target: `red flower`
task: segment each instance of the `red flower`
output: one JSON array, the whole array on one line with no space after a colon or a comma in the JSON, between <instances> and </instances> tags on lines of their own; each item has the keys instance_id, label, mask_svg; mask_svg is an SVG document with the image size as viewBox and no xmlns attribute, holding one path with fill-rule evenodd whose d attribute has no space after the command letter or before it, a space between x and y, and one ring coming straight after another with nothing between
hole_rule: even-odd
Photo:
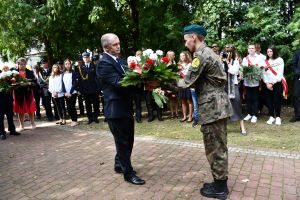
<instances>
[{"instance_id":1,"label":"red flower","mask_svg":"<svg viewBox=\"0 0 300 200\"><path fill-rule=\"evenodd\" d=\"M150 69L150 66L146 65L145 66L144 64L143 69L148 70Z\"/></svg>"},{"instance_id":2,"label":"red flower","mask_svg":"<svg viewBox=\"0 0 300 200\"><path fill-rule=\"evenodd\" d=\"M136 65L134 62L131 62L129 67L132 69L134 69Z\"/></svg>"},{"instance_id":3,"label":"red flower","mask_svg":"<svg viewBox=\"0 0 300 200\"><path fill-rule=\"evenodd\" d=\"M162 62L166 63L167 65L169 63L169 59L168 58L164 56L164 57L161 58Z\"/></svg>"},{"instance_id":4,"label":"red flower","mask_svg":"<svg viewBox=\"0 0 300 200\"><path fill-rule=\"evenodd\" d=\"M11 78L11 83L16 83L16 79L15 78Z\"/></svg>"},{"instance_id":5,"label":"red flower","mask_svg":"<svg viewBox=\"0 0 300 200\"><path fill-rule=\"evenodd\" d=\"M147 64L149 65L153 65L154 64L154 60L148 58L146 61Z\"/></svg>"}]
</instances>

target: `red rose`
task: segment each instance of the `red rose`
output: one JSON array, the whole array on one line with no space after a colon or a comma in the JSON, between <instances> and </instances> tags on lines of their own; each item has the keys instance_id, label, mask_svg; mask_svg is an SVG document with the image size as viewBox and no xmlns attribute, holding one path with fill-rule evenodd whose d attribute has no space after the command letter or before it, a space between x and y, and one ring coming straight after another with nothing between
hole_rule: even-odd
<instances>
[{"instance_id":1,"label":"red rose","mask_svg":"<svg viewBox=\"0 0 300 200\"><path fill-rule=\"evenodd\" d=\"M163 60L161 61L167 64L169 63L169 59L168 58L164 56L165 57L160 58Z\"/></svg>"},{"instance_id":2,"label":"red rose","mask_svg":"<svg viewBox=\"0 0 300 200\"><path fill-rule=\"evenodd\" d=\"M149 65L153 65L154 64L154 60L148 58L146 61L147 64Z\"/></svg>"},{"instance_id":3,"label":"red rose","mask_svg":"<svg viewBox=\"0 0 300 200\"><path fill-rule=\"evenodd\" d=\"M134 62L131 62L129 67L132 69L134 69L136 65Z\"/></svg>"}]
</instances>

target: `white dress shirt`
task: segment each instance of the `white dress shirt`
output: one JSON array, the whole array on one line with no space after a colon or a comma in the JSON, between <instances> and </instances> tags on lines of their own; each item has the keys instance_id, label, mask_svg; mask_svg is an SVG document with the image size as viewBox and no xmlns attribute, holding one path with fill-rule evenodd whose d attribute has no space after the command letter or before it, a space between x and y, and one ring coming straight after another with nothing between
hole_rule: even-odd
<instances>
[{"instance_id":1,"label":"white dress shirt","mask_svg":"<svg viewBox=\"0 0 300 200\"><path fill-rule=\"evenodd\" d=\"M49 78L49 89L48 89L52 94L52 96L53 98L62 97L64 96L64 93L62 91L62 75L60 74L61 75L57 75L53 77L51 75ZM53 93L56 92L58 96L56 97L54 97Z\"/></svg>"},{"instance_id":2,"label":"white dress shirt","mask_svg":"<svg viewBox=\"0 0 300 200\"><path fill-rule=\"evenodd\" d=\"M121 68L124 73L125 73L125 71L122 65L118 62L117 57L106 52L105 53L111 57L118 63L119 63Z\"/></svg>"},{"instance_id":3,"label":"white dress shirt","mask_svg":"<svg viewBox=\"0 0 300 200\"><path fill-rule=\"evenodd\" d=\"M68 72L65 72L63 76L63 80L65 87L66 93L70 93L70 91L72 87L72 73ZM72 94L77 93L77 92L75 89Z\"/></svg>"},{"instance_id":4,"label":"white dress shirt","mask_svg":"<svg viewBox=\"0 0 300 200\"><path fill-rule=\"evenodd\" d=\"M284 71L284 62L282 58L279 57L275 59L269 59L268 61L273 70L275 71L277 75L275 75L269 68L266 72L266 70L263 71L263 81L266 83L270 83L274 84L281 81L283 77ZM266 67L268 66L265 63Z\"/></svg>"}]
</instances>

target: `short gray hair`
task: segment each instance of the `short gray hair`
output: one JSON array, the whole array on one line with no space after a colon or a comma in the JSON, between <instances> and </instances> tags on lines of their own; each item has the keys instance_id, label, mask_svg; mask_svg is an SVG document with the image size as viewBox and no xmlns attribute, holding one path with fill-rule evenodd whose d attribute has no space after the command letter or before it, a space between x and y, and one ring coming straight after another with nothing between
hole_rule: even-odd
<instances>
[{"instance_id":1,"label":"short gray hair","mask_svg":"<svg viewBox=\"0 0 300 200\"><path fill-rule=\"evenodd\" d=\"M19 64L22 62L27 62L26 58L22 57L20 57L17 61L18 65Z\"/></svg>"},{"instance_id":2,"label":"short gray hair","mask_svg":"<svg viewBox=\"0 0 300 200\"><path fill-rule=\"evenodd\" d=\"M103 35L102 34L101 41L101 45L104 50L109 44L110 44L112 39L116 37L118 38L118 36L116 34L112 33L107 33Z\"/></svg>"}]
</instances>

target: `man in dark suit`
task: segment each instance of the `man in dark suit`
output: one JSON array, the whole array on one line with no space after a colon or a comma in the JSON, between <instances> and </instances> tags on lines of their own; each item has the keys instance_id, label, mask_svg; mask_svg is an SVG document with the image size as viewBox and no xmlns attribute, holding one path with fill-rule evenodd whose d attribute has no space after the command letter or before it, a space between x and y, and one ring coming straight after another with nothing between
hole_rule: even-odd
<instances>
[{"instance_id":1,"label":"man in dark suit","mask_svg":"<svg viewBox=\"0 0 300 200\"><path fill-rule=\"evenodd\" d=\"M48 64L48 60L46 58L42 58L41 60L41 64L42 68L40 70L38 74L38 82L40 86L41 90L42 103L44 107L46 112L46 116L49 122L53 120L53 115L51 103L51 98L52 100L51 94L48 90L49 86L49 78L51 73L51 69ZM56 110L55 108L54 111ZM56 116L56 113L55 114Z\"/></svg>"},{"instance_id":2,"label":"man in dark suit","mask_svg":"<svg viewBox=\"0 0 300 200\"><path fill-rule=\"evenodd\" d=\"M115 171L118 173L123 173L125 181L129 182L136 185L142 185L146 182L138 177L131 164L131 156L134 140L134 127L133 110L131 92L129 88L121 87L120 82L124 76L126 68L126 62L119 58L120 52L120 42L118 37L115 34L109 33L103 35L101 38L101 42L104 52L102 57L97 67L97 74L102 84L102 88L104 96L104 114L107 120L110 129L114 137L117 152L115 158Z\"/></svg>"},{"instance_id":3,"label":"man in dark suit","mask_svg":"<svg viewBox=\"0 0 300 200\"><path fill-rule=\"evenodd\" d=\"M293 57L293 61L292 66L294 75L293 86L293 101L294 111L294 115L290 120L290 122L295 122L300 121L300 49L298 49L295 53Z\"/></svg>"},{"instance_id":4,"label":"man in dark suit","mask_svg":"<svg viewBox=\"0 0 300 200\"><path fill-rule=\"evenodd\" d=\"M87 115L88 117L88 124L91 124L92 122L99 123L98 117L100 113L99 106L99 91L98 87L99 87L98 81L96 75L96 66L91 63L90 53L86 52L85 51L82 55L84 63L76 68L76 71L78 79L78 87L79 91L82 95L84 97ZM92 104L93 106L93 111L92 108Z\"/></svg>"}]
</instances>

